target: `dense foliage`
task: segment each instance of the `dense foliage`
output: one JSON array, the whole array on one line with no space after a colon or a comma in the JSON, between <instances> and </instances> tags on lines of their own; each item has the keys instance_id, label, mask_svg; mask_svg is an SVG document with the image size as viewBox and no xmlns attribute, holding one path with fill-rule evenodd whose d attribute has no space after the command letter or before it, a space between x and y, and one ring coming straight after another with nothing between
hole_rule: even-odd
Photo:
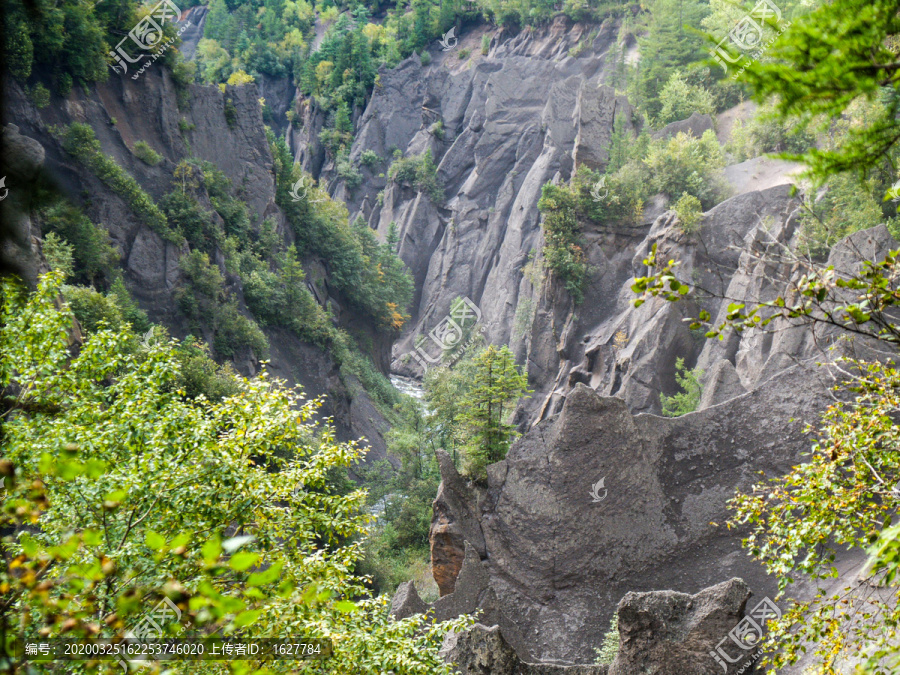
<instances>
[{"instance_id":1,"label":"dense foliage","mask_svg":"<svg viewBox=\"0 0 900 675\"><path fill-rule=\"evenodd\" d=\"M688 232L697 226L703 209L709 209L727 196L729 189L722 174L726 157L713 132L708 131L699 139L681 132L672 137L652 140L645 133L633 139L622 126L616 126L609 145L610 161L605 175L580 165L568 184L544 184L538 207L543 215L542 227L544 234L544 264L561 281L576 303L581 303L590 272L584 250L583 233L587 227L610 232L622 231L639 223L645 201L655 193L666 194L682 217L681 225Z\"/></svg>"},{"instance_id":2,"label":"dense foliage","mask_svg":"<svg viewBox=\"0 0 900 675\"><path fill-rule=\"evenodd\" d=\"M437 589L430 572L429 532L433 513L432 505L441 477L435 455L436 449L443 449L463 475L476 480L484 480L486 465L503 458L516 435L508 420L521 395L527 392L527 377L514 363L507 348L485 347L478 331L468 331L460 342L463 347L458 350L448 350L443 354L444 365L429 370L424 379L423 400L407 397L397 406L394 426L385 438L390 453L401 462L398 470L386 462L365 472L365 482L370 488L370 502L378 514L372 537L367 543L360 570L373 576L374 589L393 593L398 583L412 579L425 600L436 599Z\"/></svg>"},{"instance_id":3,"label":"dense foliage","mask_svg":"<svg viewBox=\"0 0 900 675\"><path fill-rule=\"evenodd\" d=\"M436 652L444 630L467 620L432 626L425 617L389 622L382 601L368 599L362 581L348 572L360 553L359 538L366 528L363 491L335 492L328 479L331 469L348 467L362 452L356 445L336 443L333 431L311 422L318 402L305 400L263 375L251 381L231 375L232 390L219 399L191 398L179 386L183 376L178 344L158 329L142 340L128 330L97 329L77 350L71 342L72 319L68 307L57 308L61 274L45 275L35 295L4 281L0 350L0 384L3 396L3 475L6 491L3 510L3 631L23 632L28 637L119 635L164 596L179 606L186 635L240 630L247 636L306 635L333 639L335 658L267 667L326 673L365 673L447 673Z\"/></svg>"}]
</instances>

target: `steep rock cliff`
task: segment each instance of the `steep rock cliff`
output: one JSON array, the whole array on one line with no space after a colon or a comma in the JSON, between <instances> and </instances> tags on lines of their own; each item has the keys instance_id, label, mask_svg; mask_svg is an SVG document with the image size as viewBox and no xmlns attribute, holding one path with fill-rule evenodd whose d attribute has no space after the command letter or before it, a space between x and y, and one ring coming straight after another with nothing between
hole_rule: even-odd
<instances>
[{"instance_id":1,"label":"steep rock cliff","mask_svg":"<svg viewBox=\"0 0 900 675\"><path fill-rule=\"evenodd\" d=\"M39 143L46 155L43 171L45 180L84 208L88 216L108 228L113 244L120 254L126 285L152 320L166 325L176 336L183 337L189 329L178 309L174 294L182 274L178 261L188 250L167 241L141 220L124 200L63 149L50 128L78 122L90 124L104 152L131 175L156 200L171 189L172 174L179 160L190 157L211 162L225 173L249 207L252 226L257 229L265 218L274 219L279 235L290 244L294 234L275 202L273 161L264 130L257 86L229 87L224 94L217 87L192 85L182 95L183 107L178 104L179 94L168 72L158 63L135 81L126 76L112 76L86 94L77 88L65 99L55 95L48 107L38 110L15 81L7 82L6 121L17 125L20 136ZM327 395L324 415L334 417L341 440L365 437L373 447L368 460L383 458L385 421L360 386L346 387L332 359L319 348L302 342L287 330L268 329L271 352L269 371L291 384L300 384L309 396ZM310 286L336 312L339 323L367 336L371 358L386 371L391 338L345 311L341 295L329 289L327 269L316 259L305 260ZM153 167L137 159L131 150L139 140L148 143L163 159ZM221 270L233 294L242 299L240 279L226 271L222 251L217 251L213 261ZM249 350L235 355L235 367L245 374L253 374L261 367ZM40 223L32 218L27 236L40 238ZM230 124L225 115L226 98L232 102L234 114Z\"/></svg>"}]
</instances>

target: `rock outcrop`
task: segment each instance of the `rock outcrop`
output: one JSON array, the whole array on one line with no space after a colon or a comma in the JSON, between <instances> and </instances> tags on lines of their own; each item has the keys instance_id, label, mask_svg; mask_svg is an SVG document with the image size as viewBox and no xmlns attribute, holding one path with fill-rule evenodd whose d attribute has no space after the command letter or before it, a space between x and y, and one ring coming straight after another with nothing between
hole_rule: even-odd
<instances>
[{"instance_id":1,"label":"rock outcrop","mask_svg":"<svg viewBox=\"0 0 900 675\"><path fill-rule=\"evenodd\" d=\"M349 190L314 145L317 121L312 110L304 121L311 143L300 156L304 166L324 177L337 195L384 237L393 223L400 234L399 252L417 281L411 321L393 350L393 371L416 376L423 368L411 355L416 342L445 318L454 297L468 297L478 306L488 342L511 345L520 363L527 363L532 394L518 417L522 430L559 412L576 385L583 384L604 395L621 397L633 412L661 412L660 395L678 392L675 363L681 357L689 368L701 363L707 385L704 407L741 394L794 362L820 357L819 348L808 345L763 369L737 357L740 352L760 355L748 336L729 339L726 349L708 346L686 327L685 314L699 307L674 305L661 299L633 308L632 279L646 272L642 261L656 243L662 257L681 260L679 272L711 293L697 303L715 317L729 303L721 300L727 290L749 300L764 286L741 253L770 232L781 245L796 238L798 200L791 195L787 165L754 159L727 175L736 194L704 214L699 232L685 235L662 195L648 201L642 220L632 227L589 225L583 233L584 249L592 270L583 303L578 308L560 285L525 273L530 261L540 262L543 242L537 205L543 183L568 180L579 163L603 171L615 123L634 133L641 123L625 99L609 87L607 52L618 34L615 20L605 21L575 59L564 54L588 32L561 18L546 28L493 36L489 53L461 63L454 54L435 53L427 66L415 54L393 69L380 71L379 82L365 110L360 112L351 160L373 151L383 162L362 169L363 185ZM408 158L431 152L445 197L433 202L425 193L389 181L386 173L395 149ZM698 136L714 126L709 116L695 115L661 129L659 138L685 131ZM438 569L459 567L459 556L438 561ZM734 373L716 363L730 360ZM744 288L732 285L735 278L743 279ZM451 586L441 579L442 593Z\"/></svg>"},{"instance_id":2,"label":"rock outcrop","mask_svg":"<svg viewBox=\"0 0 900 675\"><path fill-rule=\"evenodd\" d=\"M774 582L741 548L742 531L725 529L726 503L739 489L748 489L760 471L773 475L786 472L808 446L802 424L825 405L828 381L820 382L807 370L796 365L747 393L704 410L674 418L631 414L622 399L601 396L583 384L575 385L559 414L539 424L512 447L506 459L488 467L488 487L465 486L477 494L477 521L485 546L478 575L464 575L467 560L450 596L483 598L478 605L491 614L512 647L524 660L584 662L592 658L591 646L599 646L618 601L627 593L672 588L692 593L738 575L761 594L775 593ZM460 479L454 472L446 472L442 504L451 504L449 494ZM594 497L592 485L605 478L605 492ZM470 514L451 515L450 522L467 522ZM474 559L475 545L468 545L464 555ZM462 611L472 603L458 603Z\"/></svg>"},{"instance_id":3,"label":"rock outcrop","mask_svg":"<svg viewBox=\"0 0 900 675\"><path fill-rule=\"evenodd\" d=\"M45 158L44 149L38 142L19 133L18 127L11 124L2 129L2 157L0 161L0 174L3 180L0 186L0 274L14 273L32 285L36 282L39 269L39 257L37 253L37 244L40 234L32 219L31 204L38 189L38 179L42 172Z\"/></svg>"},{"instance_id":4,"label":"rock outcrop","mask_svg":"<svg viewBox=\"0 0 900 675\"><path fill-rule=\"evenodd\" d=\"M400 620L418 614L423 614L430 608L421 599L412 581L400 583L392 599L390 614L393 619Z\"/></svg>"},{"instance_id":5,"label":"rock outcrop","mask_svg":"<svg viewBox=\"0 0 900 675\"><path fill-rule=\"evenodd\" d=\"M759 654L752 646L737 647L727 636L744 618L750 591L742 579L734 578L691 595L672 591L630 592L620 601L617 608L619 649L612 663L607 665L562 665L544 662L530 663L520 658L504 636L505 632L498 625L490 626L481 622L461 634L447 634L441 654L464 675L645 675L717 675L722 672L731 675L752 673ZM728 644L725 661L717 651L724 639ZM398 596L405 590L401 587Z\"/></svg>"}]
</instances>

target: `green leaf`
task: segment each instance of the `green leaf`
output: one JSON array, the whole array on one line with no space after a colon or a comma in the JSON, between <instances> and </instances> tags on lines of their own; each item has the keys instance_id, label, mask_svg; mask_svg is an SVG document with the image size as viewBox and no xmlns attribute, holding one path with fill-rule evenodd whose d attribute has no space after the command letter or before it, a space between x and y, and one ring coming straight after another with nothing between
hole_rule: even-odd
<instances>
[{"instance_id":1,"label":"green leaf","mask_svg":"<svg viewBox=\"0 0 900 675\"><path fill-rule=\"evenodd\" d=\"M350 601L344 600L335 602L333 606L338 611L342 613L351 613L357 609L357 605Z\"/></svg>"},{"instance_id":2,"label":"green leaf","mask_svg":"<svg viewBox=\"0 0 900 675\"><path fill-rule=\"evenodd\" d=\"M145 542L150 549L157 551L161 550L165 545L166 541L164 537L157 533L151 530L148 530L145 535Z\"/></svg>"},{"instance_id":3,"label":"green leaf","mask_svg":"<svg viewBox=\"0 0 900 675\"><path fill-rule=\"evenodd\" d=\"M237 615L233 622L234 627L240 628L251 624L255 622L261 614L262 610L247 610Z\"/></svg>"},{"instance_id":4,"label":"green leaf","mask_svg":"<svg viewBox=\"0 0 900 675\"><path fill-rule=\"evenodd\" d=\"M250 586L258 586L274 582L280 577L283 566L283 561L278 561L266 569L259 572L254 572L248 577L247 584Z\"/></svg>"},{"instance_id":5,"label":"green leaf","mask_svg":"<svg viewBox=\"0 0 900 675\"><path fill-rule=\"evenodd\" d=\"M228 563L231 568L236 571L244 571L256 563L259 558L259 554L254 552L238 552L231 557Z\"/></svg>"},{"instance_id":6,"label":"green leaf","mask_svg":"<svg viewBox=\"0 0 900 675\"><path fill-rule=\"evenodd\" d=\"M201 550L201 553L204 559L207 563L211 563L217 560L222 550L221 542L217 534L204 544Z\"/></svg>"}]
</instances>

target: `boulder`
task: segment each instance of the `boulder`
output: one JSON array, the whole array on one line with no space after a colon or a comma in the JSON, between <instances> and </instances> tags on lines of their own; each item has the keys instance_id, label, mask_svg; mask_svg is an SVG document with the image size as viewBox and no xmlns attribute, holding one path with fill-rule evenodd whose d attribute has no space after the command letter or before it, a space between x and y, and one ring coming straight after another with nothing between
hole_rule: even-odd
<instances>
[{"instance_id":1,"label":"boulder","mask_svg":"<svg viewBox=\"0 0 900 675\"><path fill-rule=\"evenodd\" d=\"M441 473L442 480L433 504L433 516L429 536L432 572L442 597L454 591L456 579L462 567L466 552L464 543L469 542L480 556L485 554L484 540L476 513L478 498L475 488L467 483L457 471L450 456L441 448L436 453Z\"/></svg>"},{"instance_id":2,"label":"boulder","mask_svg":"<svg viewBox=\"0 0 900 675\"><path fill-rule=\"evenodd\" d=\"M422 601L412 581L408 581L400 584L392 599L390 613L391 617L396 620L400 620L418 614L425 613L428 609L428 605Z\"/></svg>"},{"instance_id":3,"label":"boulder","mask_svg":"<svg viewBox=\"0 0 900 675\"><path fill-rule=\"evenodd\" d=\"M689 118L671 123L667 125L661 130L652 134L652 138L657 139L663 138L665 139L673 137L680 133L685 133L691 135L696 138L700 138L707 130L714 130L715 126L711 117L706 114L700 114L694 111Z\"/></svg>"},{"instance_id":4,"label":"boulder","mask_svg":"<svg viewBox=\"0 0 900 675\"><path fill-rule=\"evenodd\" d=\"M646 673L661 675L722 675L722 667L711 654L720 642L742 619L747 601L751 594L746 584L740 578L734 578L691 595L672 591L660 591L640 593L629 592L620 602L617 610L620 641L619 652L609 670L609 675L642 675ZM728 667L728 675L737 672L754 653L750 652L747 657Z\"/></svg>"}]
</instances>

